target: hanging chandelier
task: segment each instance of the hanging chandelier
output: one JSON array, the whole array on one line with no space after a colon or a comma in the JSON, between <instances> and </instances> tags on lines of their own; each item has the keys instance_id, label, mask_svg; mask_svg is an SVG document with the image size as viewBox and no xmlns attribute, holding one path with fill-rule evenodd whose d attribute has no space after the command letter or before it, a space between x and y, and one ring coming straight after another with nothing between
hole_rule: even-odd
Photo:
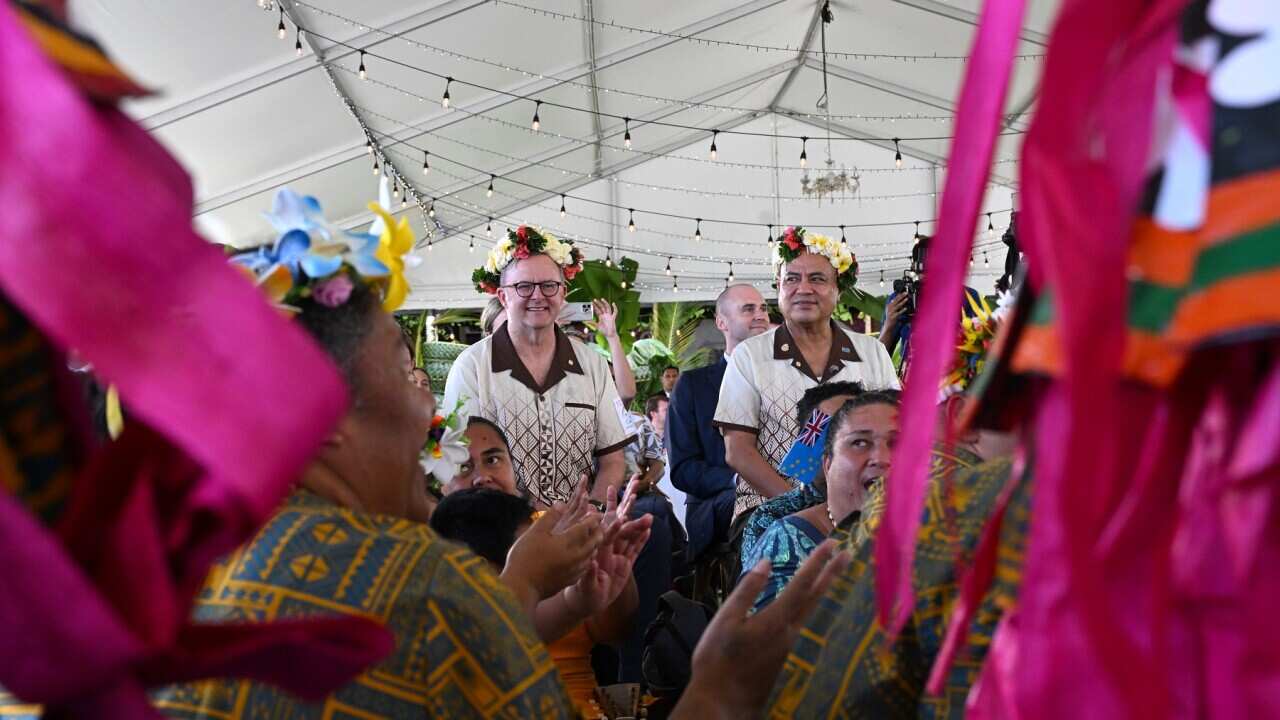
<instances>
[{"instance_id":1,"label":"hanging chandelier","mask_svg":"<svg viewBox=\"0 0 1280 720\"><path fill-rule=\"evenodd\" d=\"M852 172L847 171L843 165L836 172L835 163L831 155L831 138L825 30L827 24L831 23L834 18L830 8L830 2L825 2L821 12L821 34L823 93L816 104L818 109L825 113L827 121L827 156L824 170L820 171L813 177L805 170L800 181L803 196L816 198L820 204L824 198L833 200L855 195L860 187L860 175L855 165Z\"/></svg>"}]
</instances>

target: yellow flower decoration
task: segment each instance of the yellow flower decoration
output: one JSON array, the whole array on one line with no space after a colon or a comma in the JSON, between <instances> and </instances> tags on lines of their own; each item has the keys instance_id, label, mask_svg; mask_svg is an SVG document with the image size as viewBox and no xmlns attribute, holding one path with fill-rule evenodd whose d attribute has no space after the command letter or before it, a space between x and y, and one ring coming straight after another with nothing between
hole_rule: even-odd
<instances>
[{"instance_id":1,"label":"yellow flower decoration","mask_svg":"<svg viewBox=\"0 0 1280 720\"><path fill-rule=\"evenodd\" d=\"M374 257L388 267L389 273L382 309L391 313L402 305L409 292L409 286L404 274L404 255L408 254L412 249L415 238L407 218L401 218L398 222L384 209L376 203L370 202L368 208L380 217L385 225Z\"/></svg>"}]
</instances>

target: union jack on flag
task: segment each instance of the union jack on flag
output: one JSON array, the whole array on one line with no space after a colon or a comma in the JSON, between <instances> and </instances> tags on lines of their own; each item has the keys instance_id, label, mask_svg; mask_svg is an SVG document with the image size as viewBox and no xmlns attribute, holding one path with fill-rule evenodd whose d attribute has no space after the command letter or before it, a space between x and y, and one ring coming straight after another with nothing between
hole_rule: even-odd
<instances>
[{"instance_id":1,"label":"union jack on flag","mask_svg":"<svg viewBox=\"0 0 1280 720\"><path fill-rule=\"evenodd\" d=\"M815 409L801 430L797 438L797 441L809 447L815 446L823 434L830 420L830 416L818 409Z\"/></svg>"}]
</instances>

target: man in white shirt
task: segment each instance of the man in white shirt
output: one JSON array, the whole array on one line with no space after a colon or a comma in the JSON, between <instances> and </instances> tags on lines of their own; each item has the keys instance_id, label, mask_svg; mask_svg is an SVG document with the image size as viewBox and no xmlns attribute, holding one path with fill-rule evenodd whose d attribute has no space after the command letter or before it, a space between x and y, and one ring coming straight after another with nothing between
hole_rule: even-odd
<instances>
[{"instance_id":1,"label":"man in white shirt","mask_svg":"<svg viewBox=\"0 0 1280 720\"><path fill-rule=\"evenodd\" d=\"M598 466L591 497L602 502L607 486L622 487L625 481L622 449L634 439L625 431L625 412L604 357L569 339L555 324L565 300L567 273L577 273L582 258L570 243L522 225L494 248L485 266L472 277L483 291L497 292L508 318L493 334L465 350L453 364L446 383L444 413L457 407L464 424L470 416L479 416L499 426L511 441L512 458L524 487L541 506L569 500L582 475Z\"/></svg>"},{"instance_id":2,"label":"man in white shirt","mask_svg":"<svg viewBox=\"0 0 1280 720\"><path fill-rule=\"evenodd\" d=\"M851 331L831 320L841 290L853 286L857 264L843 243L796 228L788 228L776 246L779 305L785 323L770 331L742 342L729 360L722 385L714 423L724 435L727 461L739 476L734 516L759 505L763 500L790 490L793 483L776 471L796 434L795 410L806 389L832 381L858 381L868 390L901 387L892 362L883 345L870 337Z\"/></svg>"}]
</instances>

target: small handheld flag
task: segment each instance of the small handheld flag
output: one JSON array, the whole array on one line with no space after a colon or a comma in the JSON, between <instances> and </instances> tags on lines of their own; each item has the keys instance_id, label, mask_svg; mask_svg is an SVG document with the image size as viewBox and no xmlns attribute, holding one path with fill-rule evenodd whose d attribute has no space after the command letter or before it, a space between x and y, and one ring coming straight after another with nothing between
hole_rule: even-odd
<instances>
[{"instance_id":1,"label":"small handheld flag","mask_svg":"<svg viewBox=\"0 0 1280 720\"><path fill-rule=\"evenodd\" d=\"M801 429L779 467L779 473L807 486L812 483L821 467L822 456L827 432L830 420L830 416L816 408Z\"/></svg>"}]
</instances>

